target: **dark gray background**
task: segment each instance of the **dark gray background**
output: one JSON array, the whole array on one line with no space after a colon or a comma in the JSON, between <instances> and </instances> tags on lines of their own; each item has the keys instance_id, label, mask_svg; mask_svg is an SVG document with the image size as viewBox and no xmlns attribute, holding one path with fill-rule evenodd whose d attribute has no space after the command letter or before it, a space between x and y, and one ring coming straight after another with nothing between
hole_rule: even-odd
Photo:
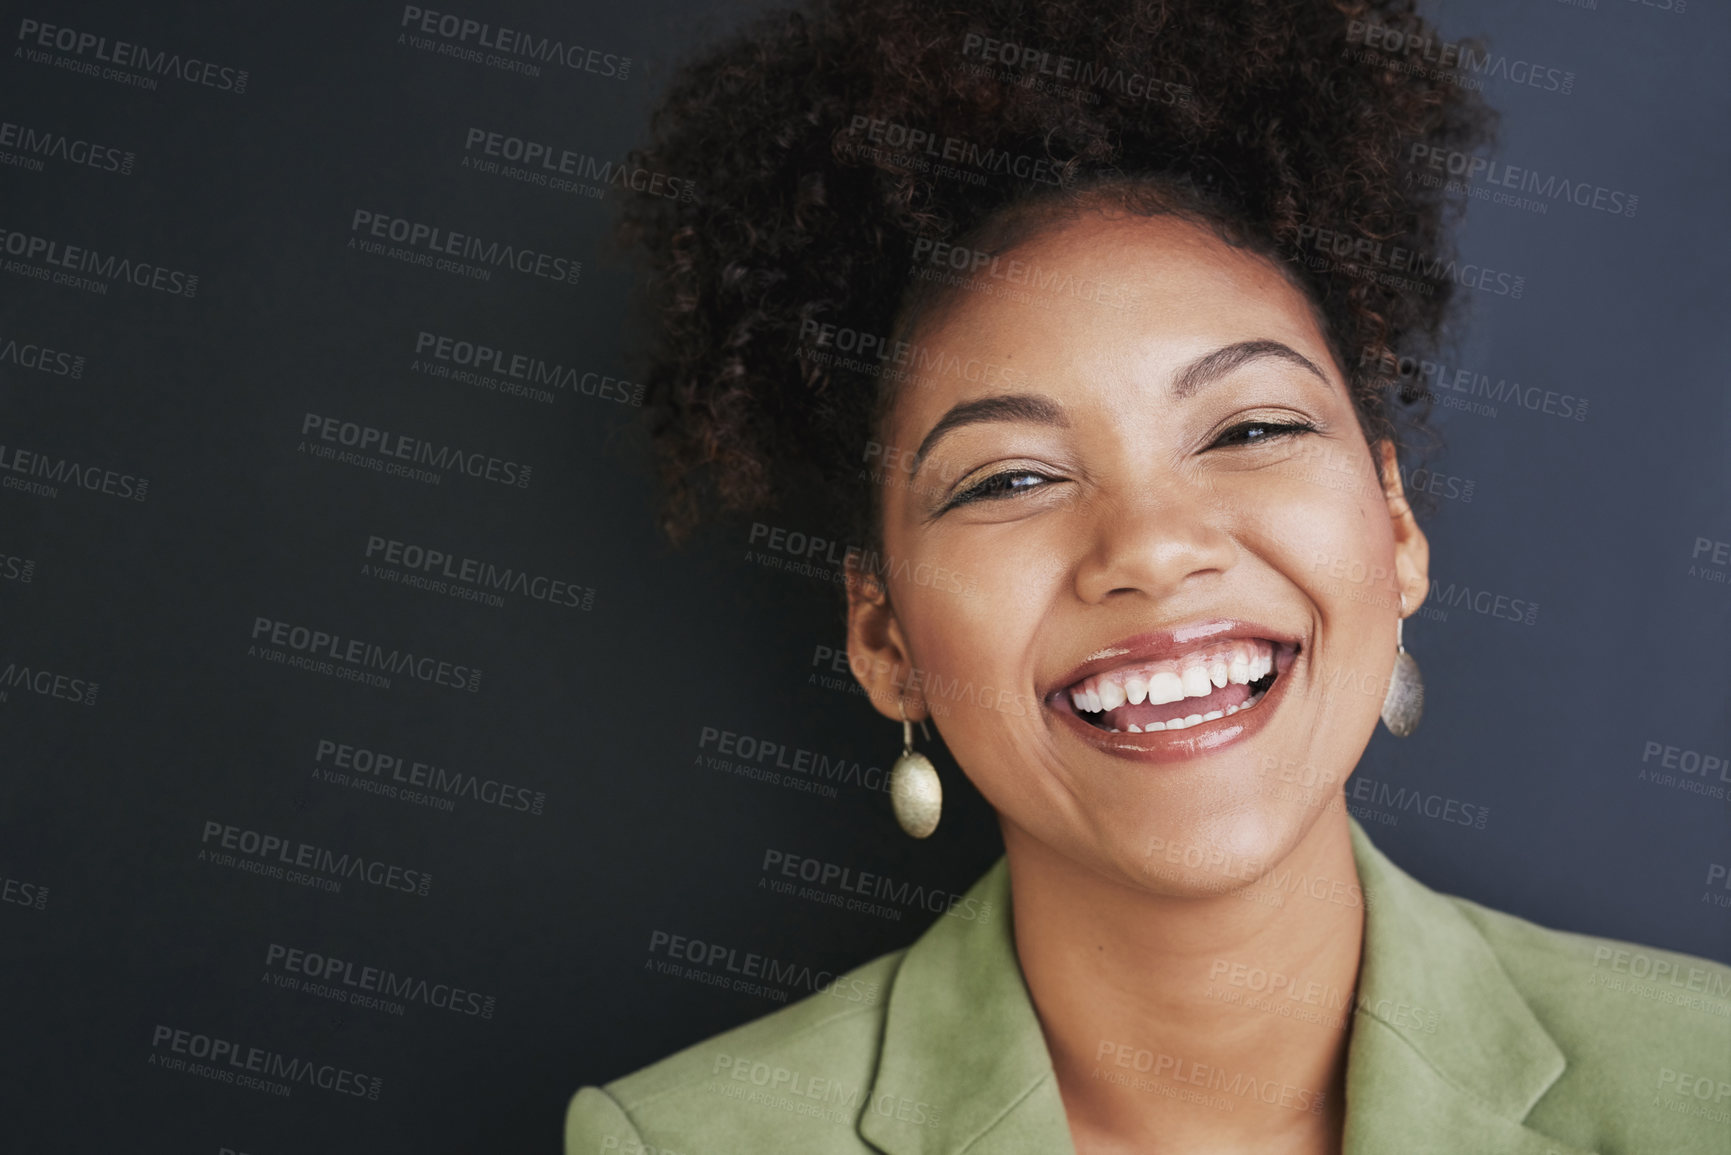
<instances>
[{"instance_id":1,"label":"dark gray background","mask_svg":"<svg viewBox=\"0 0 1731 1155\"><path fill-rule=\"evenodd\" d=\"M0 662L100 683L89 707L9 686L0 705L0 876L48 890L43 907L0 902L0 1118L19 1149L294 1152L555 1150L566 1097L780 1004L645 970L652 931L667 930L818 968L844 968L911 941L932 916L910 909L899 921L837 910L757 888L769 848L960 892L999 852L990 813L945 758L945 827L925 845L901 837L882 795L843 784L833 799L766 785L695 763L704 725L887 767L900 736L856 695L811 683L815 648L844 642L834 584L749 561L750 524L719 528L679 553L656 537L638 409L570 391L545 405L411 372L415 334L426 329L629 379L624 298L632 272L606 249L614 205L464 170L464 134L479 126L615 159L642 138L645 111L675 60L739 13L662 0L614 6L518 2L465 13L633 58L629 80L551 68L530 78L399 46L398 6L53 3L6 6L8 42L30 18L247 68L243 96L165 78L154 93L7 55L0 64L0 119L135 152L129 176L47 160L40 171L0 164L0 227L199 273L191 300L118 283L104 296L0 272L0 343L45 344L87 358L77 380L0 359L0 443L149 478L142 503L63 486L57 498L0 490ZM1439 408L1444 491L1428 524L1438 592L1482 591L1540 606L1531 626L1455 606L1408 623L1430 690L1426 725L1404 744L1378 733L1359 772L1374 782L1489 809L1483 831L1403 812L1392 826L1360 813L1379 845L1422 881L1548 925L1731 960L1730 891L1706 886L1711 866L1731 863L1724 790L1718 798L1641 777L1648 742L1731 759L1731 584L1690 571L1697 540L1731 541L1731 394L1727 390L1728 19L1716 6L1480 0L1437 13L1447 36L1485 32L1495 50L1576 74L1568 96L1492 79L1485 93L1504 113L1500 160L1640 197L1633 218L1555 202L1545 214L1474 202L1461 251L1526 279L1521 300L1480 295L1452 359L1459 367L1589 400L1584 422L1501 404L1493 416ZM358 207L582 258L576 287L499 271L485 284L355 252L345 245ZM453 475L434 487L297 453L306 411L324 412L533 464L526 490ZM383 691L247 657L257 616L279 618L483 668L477 694L401 679ZM446 813L313 780L313 743L326 736L545 792L539 816L461 800ZM562 578L597 591L588 612L517 597L496 609L361 576L372 533ZM350 882L334 895L197 861L211 819L432 872L425 898ZM381 1077L376 1102L299 1086L286 1099L149 1065L158 1023ZM397 1017L265 983L270 943L306 948L495 996L490 1020L416 1004Z\"/></svg>"}]
</instances>

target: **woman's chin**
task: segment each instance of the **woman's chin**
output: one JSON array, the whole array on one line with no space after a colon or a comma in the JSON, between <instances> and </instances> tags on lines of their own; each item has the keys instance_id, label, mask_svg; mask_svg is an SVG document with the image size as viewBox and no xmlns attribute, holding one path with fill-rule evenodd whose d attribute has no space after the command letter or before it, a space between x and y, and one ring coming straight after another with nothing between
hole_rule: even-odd
<instances>
[{"instance_id":1,"label":"woman's chin","mask_svg":"<svg viewBox=\"0 0 1731 1155\"><path fill-rule=\"evenodd\" d=\"M1107 799L1085 803L1084 820L1087 831L1074 839L1067 855L1128 886L1165 897L1203 898L1236 891L1264 891L1258 884L1284 870L1283 866L1326 814L1326 806L1271 796L1257 784L1251 789L1200 790L1193 800Z\"/></svg>"}]
</instances>

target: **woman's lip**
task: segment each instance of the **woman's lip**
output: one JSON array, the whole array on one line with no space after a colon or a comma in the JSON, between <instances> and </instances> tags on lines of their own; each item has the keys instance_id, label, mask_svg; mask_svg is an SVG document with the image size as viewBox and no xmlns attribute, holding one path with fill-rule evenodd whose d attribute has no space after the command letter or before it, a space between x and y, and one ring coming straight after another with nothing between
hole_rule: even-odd
<instances>
[{"instance_id":1,"label":"woman's lip","mask_svg":"<svg viewBox=\"0 0 1731 1155\"><path fill-rule=\"evenodd\" d=\"M1198 757L1252 736L1265 726L1283 701L1285 688L1293 679L1287 675L1303 652L1288 650L1287 661L1277 664L1277 675L1272 685L1253 706L1212 721L1198 723L1182 730L1136 733L1103 731L1083 719L1074 709L1067 695L1061 693L1046 699L1047 708L1059 716L1060 724L1084 742L1111 756L1141 762L1159 763L1184 761Z\"/></svg>"},{"instance_id":2,"label":"woman's lip","mask_svg":"<svg viewBox=\"0 0 1731 1155\"><path fill-rule=\"evenodd\" d=\"M1301 640L1296 634L1269 625L1234 619L1213 619L1135 635L1118 641L1097 651L1042 692L1041 698L1048 703L1079 682L1098 673L1128 664L1174 658L1208 644L1233 638L1260 639L1295 648Z\"/></svg>"}]
</instances>

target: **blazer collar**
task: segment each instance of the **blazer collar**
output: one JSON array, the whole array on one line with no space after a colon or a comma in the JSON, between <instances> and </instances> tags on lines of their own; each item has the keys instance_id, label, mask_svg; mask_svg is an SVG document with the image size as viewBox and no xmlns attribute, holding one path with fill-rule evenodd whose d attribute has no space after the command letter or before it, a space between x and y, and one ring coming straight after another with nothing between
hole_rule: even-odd
<instances>
[{"instance_id":1,"label":"blazer collar","mask_svg":"<svg viewBox=\"0 0 1731 1155\"><path fill-rule=\"evenodd\" d=\"M935 1118L916 1111L906 1120L874 1109L864 1114L858 1127L863 1138L892 1155L949 1155L966 1150L1034 1155L1073 1152L1073 1145L1043 1035L1019 967L1013 941L1007 863L1003 857L908 950L890 985L879 1065L871 1096L873 1106L884 1102L928 1104ZM967 921L958 913L972 909L981 916Z\"/></svg>"},{"instance_id":2,"label":"blazer collar","mask_svg":"<svg viewBox=\"0 0 1731 1155\"><path fill-rule=\"evenodd\" d=\"M1353 851L1366 904L1365 945L1348 1059L1345 1155L1400 1151L1415 1154L1469 1151L1532 1155L1584 1155L1581 1151L1523 1125L1521 1121L1564 1071L1565 1057L1510 980L1493 949L1455 902L1418 882L1380 853L1355 819L1351 821Z\"/></svg>"},{"instance_id":3,"label":"blazer collar","mask_svg":"<svg viewBox=\"0 0 1731 1155\"><path fill-rule=\"evenodd\" d=\"M1506 975L1490 946L1455 904L1405 874L1377 850L1355 820L1350 820L1355 859L1367 909L1366 937L1347 1073L1345 1155L1452 1153L1469 1150L1486 1155L1587 1155L1525 1126L1520 1122L1565 1068L1564 1058ZM980 919L942 916L907 952L889 988L883 1039L870 1101L913 1107L864 1112L858 1124L861 1137L891 1155L1012 1155L1074 1151L1045 1042L1014 952L1007 863L1001 858L953 909L987 911Z\"/></svg>"}]
</instances>

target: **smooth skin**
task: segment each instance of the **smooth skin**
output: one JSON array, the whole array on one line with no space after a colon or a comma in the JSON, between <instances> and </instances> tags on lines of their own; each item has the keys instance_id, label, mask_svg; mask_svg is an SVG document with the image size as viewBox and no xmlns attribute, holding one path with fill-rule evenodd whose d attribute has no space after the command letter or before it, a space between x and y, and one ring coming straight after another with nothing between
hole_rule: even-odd
<instances>
[{"instance_id":1,"label":"smooth skin","mask_svg":"<svg viewBox=\"0 0 1731 1155\"><path fill-rule=\"evenodd\" d=\"M989 362L1009 370L990 383L936 370L902 384L881 434L887 461L905 463L953 405L1007 393L1040 395L1057 420L1012 417L957 426L884 478L884 579L855 572L849 583L849 656L876 708L888 718L933 718L950 752L999 815L1010 870L1017 954L1051 1054L1077 1152L1304 1153L1341 1150L1347 1046L1364 926L1342 788L1371 737L1394 659L1396 618L1420 606L1428 585L1428 546L1402 493L1392 445L1368 445L1308 297L1275 265L1177 216L1140 217L1096 208L1060 219L1015 250L1048 287L979 279L999 291L956 290L913 336L931 365ZM1137 762L1087 743L1062 723L1049 699L1082 661L1125 637L1222 618L1250 622L1298 640L1299 652L1257 730L1173 762ZM1200 357L1240 342L1277 342L1301 356L1254 355L1180 398L1172 385ZM1236 1077L1257 1079L1259 1095L1221 1094ZM1078 287L1103 284L1123 290L1111 304ZM1271 975L1301 996L1266 999ZM953 689L992 686L990 697Z\"/></svg>"}]
</instances>

